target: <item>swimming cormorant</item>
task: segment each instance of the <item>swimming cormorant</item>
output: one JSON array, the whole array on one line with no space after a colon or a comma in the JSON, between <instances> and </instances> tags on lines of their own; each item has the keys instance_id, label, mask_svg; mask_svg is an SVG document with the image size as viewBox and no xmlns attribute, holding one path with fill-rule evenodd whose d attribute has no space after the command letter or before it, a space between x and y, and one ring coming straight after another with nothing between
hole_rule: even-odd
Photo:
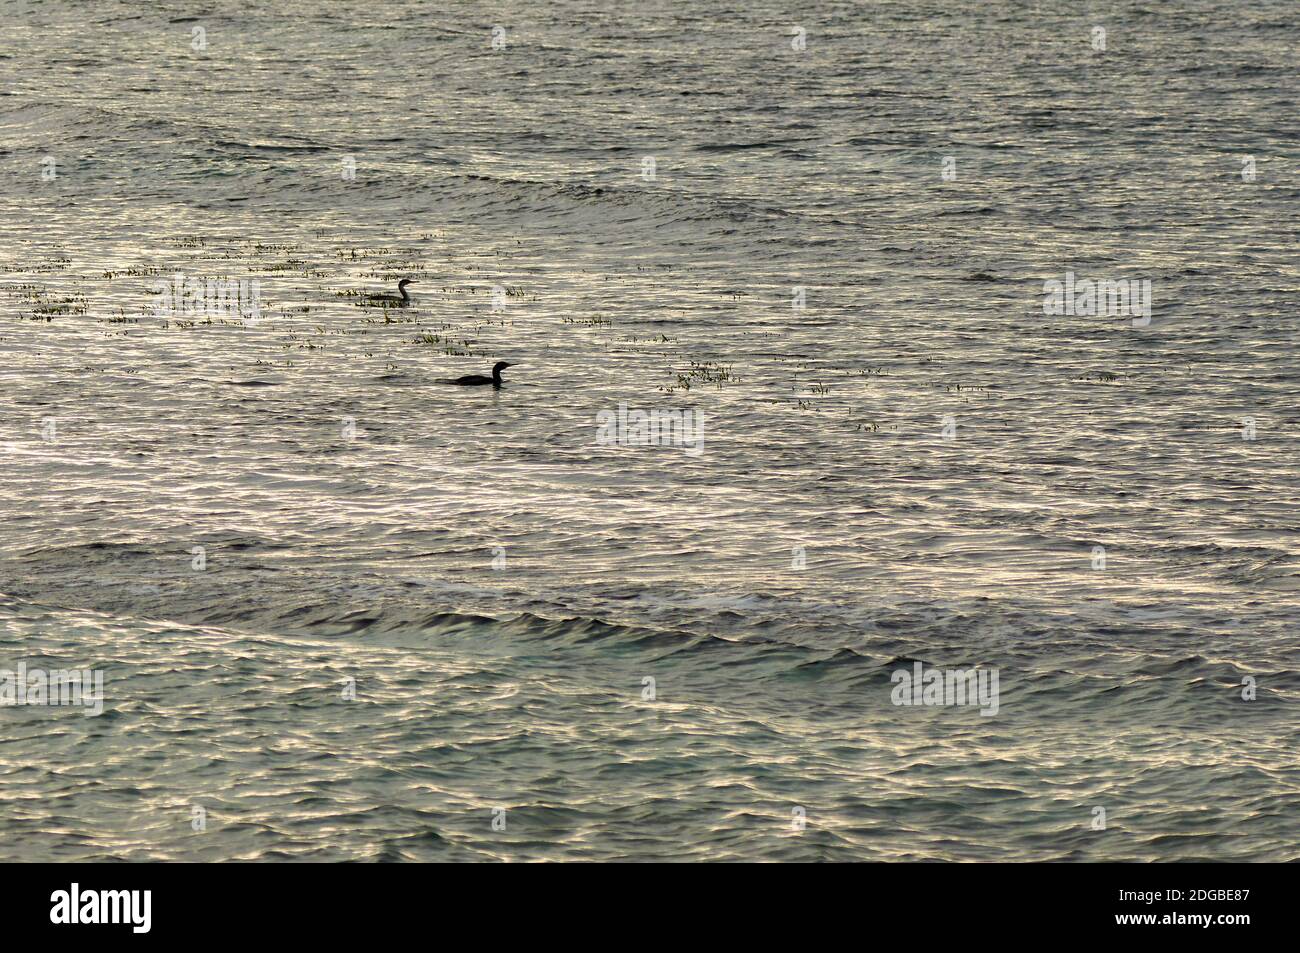
<instances>
[{"instance_id":1,"label":"swimming cormorant","mask_svg":"<svg viewBox=\"0 0 1300 953\"><path fill-rule=\"evenodd\" d=\"M457 385L486 385L491 384L495 388L500 388L503 384L501 374L502 370L513 365L509 362L501 361L495 364L490 377L482 375L468 375L448 382Z\"/></svg>"},{"instance_id":2,"label":"swimming cormorant","mask_svg":"<svg viewBox=\"0 0 1300 953\"><path fill-rule=\"evenodd\" d=\"M387 307L401 307L408 306L411 300L406 290L406 285L414 283L413 279L405 278L398 282L398 290L401 297L388 294L375 294L368 296L367 301L371 304Z\"/></svg>"}]
</instances>

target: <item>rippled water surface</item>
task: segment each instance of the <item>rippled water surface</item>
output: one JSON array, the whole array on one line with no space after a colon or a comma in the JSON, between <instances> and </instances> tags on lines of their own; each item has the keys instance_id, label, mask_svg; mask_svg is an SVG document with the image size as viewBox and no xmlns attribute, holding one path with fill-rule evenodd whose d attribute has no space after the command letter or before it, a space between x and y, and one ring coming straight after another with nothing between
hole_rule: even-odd
<instances>
[{"instance_id":1,"label":"rippled water surface","mask_svg":"<svg viewBox=\"0 0 1300 953\"><path fill-rule=\"evenodd\" d=\"M0 856L6 859L1297 860L1300 633L1297 28L1293 3L778 3L338 4L291 1L242 5L4 4L0 80L0 669L89 667L105 673L104 710L0 706ZM893 705L891 673L916 664L997 671L999 711ZM1152 282L1151 319L1043 314L1043 283L1066 275ZM259 281L261 318L162 313L158 288L178 275ZM691 447L602 444L597 419L620 408L702 413L702 443ZM380 308L363 297L413 276L411 308ZM444 383L510 361L501 390Z\"/></svg>"}]
</instances>

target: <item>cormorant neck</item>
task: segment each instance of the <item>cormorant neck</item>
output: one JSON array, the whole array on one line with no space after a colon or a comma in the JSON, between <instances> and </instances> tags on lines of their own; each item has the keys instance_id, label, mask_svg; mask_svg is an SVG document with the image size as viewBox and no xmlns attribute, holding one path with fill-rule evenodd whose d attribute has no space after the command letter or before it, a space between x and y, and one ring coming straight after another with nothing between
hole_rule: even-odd
<instances>
[{"instance_id":1,"label":"cormorant neck","mask_svg":"<svg viewBox=\"0 0 1300 953\"><path fill-rule=\"evenodd\" d=\"M399 285L399 290L401 297L404 302L409 303L410 299L407 291L405 286Z\"/></svg>"}]
</instances>

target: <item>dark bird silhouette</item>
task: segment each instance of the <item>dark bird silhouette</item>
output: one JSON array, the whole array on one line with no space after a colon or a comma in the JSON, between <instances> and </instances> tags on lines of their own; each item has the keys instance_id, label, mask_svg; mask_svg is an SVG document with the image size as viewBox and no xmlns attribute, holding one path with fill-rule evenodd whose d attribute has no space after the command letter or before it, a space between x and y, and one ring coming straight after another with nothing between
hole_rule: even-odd
<instances>
[{"instance_id":1,"label":"dark bird silhouette","mask_svg":"<svg viewBox=\"0 0 1300 953\"><path fill-rule=\"evenodd\" d=\"M411 301L410 297L406 290L408 284L414 283L413 279L405 278L398 283L399 296L387 294L376 294L368 296L367 302L371 304L386 307L404 307L409 305Z\"/></svg>"},{"instance_id":2,"label":"dark bird silhouette","mask_svg":"<svg viewBox=\"0 0 1300 953\"><path fill-rule=\"evenodd\" d=\"M494 365L491 376L477 375L466 375L448 382L452 384L469 386L490 384L495 388L500 388L503 383L501 375L502 370L515 365L501 360Z\"/></svg>"}]
</instances>

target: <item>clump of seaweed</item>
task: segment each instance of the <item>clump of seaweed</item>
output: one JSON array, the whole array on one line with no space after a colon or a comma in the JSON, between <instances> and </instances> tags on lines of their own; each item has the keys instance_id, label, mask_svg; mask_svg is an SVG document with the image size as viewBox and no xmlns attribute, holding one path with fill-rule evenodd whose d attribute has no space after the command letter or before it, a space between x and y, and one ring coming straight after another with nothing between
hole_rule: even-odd
<instances>
[{"instance_id":1,"label":"clump of seaweed","mask_svg":"<svg viewBox=\"0 0 1300 953\"><path fill-rule=\"evenodd\" d=\"M725 383L733 383L739 379L732 374L732 365L726 365L713 361L691 361L688 369L677 373L675 383L671 386L657 388L666 393L672 393L678 390L690 391L691 386L713 384L720 390Z\"/></svg>"},{"instance_id":2,"label":"clump of seaweed","mask_svg":"<svg viewBox=\"0 0 1300 953\"><path fill-rule=\"evenodd\" d=\"M20 313L20 317L28 320L50 322L56 317L86 314L88 309L85 297L78 294L59 296L50 295L44 288L33 286L21 286L13 291L17 297L31 305L30 311L24 314Z\"/></svg>"}]
</instances>

